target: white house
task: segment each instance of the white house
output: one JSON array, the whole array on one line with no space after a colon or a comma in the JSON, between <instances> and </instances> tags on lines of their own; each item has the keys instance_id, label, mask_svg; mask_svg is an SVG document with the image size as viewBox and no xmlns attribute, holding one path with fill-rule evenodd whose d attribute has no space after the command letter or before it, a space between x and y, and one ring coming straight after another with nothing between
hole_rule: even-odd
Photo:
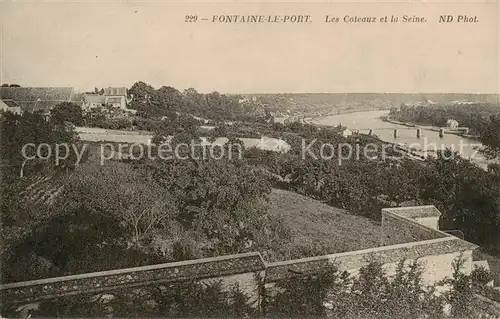
<instances>
[{"instance_id":1,"label":"white house","mask_svg":"<svg viewBox=\"0 0 500 319\"><path fill-rule=\"evenodd\" d=\"M459 123L455 120L452 119L448 119L447 122L447 127L454 129L458 128Z\"/></svg>"},{"instance_id":2,"label":"white house","mask_svg":"<svg viewBox=\"0 0 500 319\"><path fill-rule=\"evenodd\" d=\"M342 131L342 133L341 133L343 137L345 137L352 136L353 134L353 133L350 129L346 128L345 127Z\"/></svg>"},{"instance_id":3,"label":"white house","mask_svg":"<svg viewBox=\"0 0 500 319\"><path fill-rule=\"evenodd\" d=\"M127 98L127 89L123 87L124 88L115 88L109 87L104 89L104 94L86 94L84 95L82 107L87 110L89 110L98 107L102 107L106 106L120 109L128 112L127 105L132 100Z\"/></svg>"},{"instance_id":4,"label":"white house","mask_svg":"<svg viewBox=\"0 0 500 319\"><path fill-rule=\"evenodd\" d=\"M85 94L83 98L82 108L85 110L90 110L94 108L100 107L104 107L105 105L105 97L101 95L93 94Z\"/></svg>"}]
</instances>

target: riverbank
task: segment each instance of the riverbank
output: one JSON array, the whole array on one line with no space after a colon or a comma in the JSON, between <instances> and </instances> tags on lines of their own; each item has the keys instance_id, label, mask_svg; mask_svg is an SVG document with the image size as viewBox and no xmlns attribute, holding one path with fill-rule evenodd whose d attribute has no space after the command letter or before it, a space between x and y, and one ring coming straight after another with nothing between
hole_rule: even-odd
<instances>
[{"instance_id":1,"label":"riverbank","mask_svg":"<svg viewBox=\"0 0 500 319\"><path fill-rule=\"evenodd\" d=\"M389 111L391 108L369 108L367 109L337 109L326 113L322 113L319 115L314 115L312 116L306 113L297 115L275 117L275 122L279 122L283 123L286 119L290 118L294 118L299 121L305 124L314 124L313 122L328 116L344 115L349 114L365 112L382 111Z\"/></svg>"},{"instance_id":2,"label":"riverbank","mask_svg":"<svg viewBox=\"0 0 500 319\"><path fill-rule=\"evenodd\" d=\"M330 112L326 114L323 114L319 116L312 117L308 117L309 121L311 122L307 123L312 125L311 121L316 121L322 118L330 116L341 115L351 114L363 112L384 111L388 111L391 109L389 108L370 108L366 109L354 109L356 110L350 109L337 110L334 112Z\"/></svg>"}]
</instances>

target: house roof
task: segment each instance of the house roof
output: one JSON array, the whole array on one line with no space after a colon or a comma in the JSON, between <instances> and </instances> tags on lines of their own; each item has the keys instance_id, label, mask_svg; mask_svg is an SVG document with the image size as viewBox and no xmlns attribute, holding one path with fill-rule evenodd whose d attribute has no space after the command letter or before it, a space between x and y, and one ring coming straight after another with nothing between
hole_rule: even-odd
<instances>
[{"instance_id":1,"label":"house roof","mask_svg":"<svg viewBox=\"0 0 500 319\"><path fill-rule=\"evenodd\" d=\"M16 101L9 99L2 99L1 101L6 105L9 107L20 107L20 106Z\"/></svg>"},{"instance_id":2,"label":"house roof","mask_svg":"<svg viewBox=\"0 0 500 319\"><path fill-rule=\"evenodd\" d=\"M73 88L69 87L0 87L0 99L11 99L20 102L34 102L38 100L53 101L57 101L61 102L66 101L71 101L73 93Z\"/></svg>"},{"instance_id":3,"label":"house roof","mask_svg":"<svg viewBox=\"0 0 500 319\"><path fill-rule=\"evenodd\" d=\"M58 104L63 102L59 101L25 101L21 102L18 102L21 107L22 112L29 112L31 113L36 112L40 112L47 113Z\"/></svg>"},{"instance_id":4,"label":"house roof","mask_svg":"<svg viewBox=\"0 0 500 319\"><path fill-rule=\"evenodd\" d=\"M85 94L84 97L84 101L88 103L105 103L105 96L101 95L91 94Z\"/></svg>"},{"instance_id":5,"label":"house roof","mask_svg":"<svg viewBox=\"0 0 500 319\"><path fill-rule=\"evenodd\" d=\"M84 94L82 93L73 93L72 100L72 101L76 103L77 102L81 102L84 98Z\"/></svg>"},{"instance_id":6,"label":"house roof","mask_svg":"<svg viewBox=\"0 0 500 319\"><path fill-rule=\"evenodd\" d=\"M14 100L21 108L22 112L34 112L41 111L47 113L54 107L61 102L72 101L74 93L73 88L69 87L0 87L0 99Z\"/></svg>"},{"instance_id":7,"label":"house roof","mask_svg":"<svg viewBox=\"0 0 500 319\"><path fill-rule=\"evenodd\" d=\"M0 110L9 110L9 106L6 104L1 100L0 101Z\"/></svg>"}]
</instances>

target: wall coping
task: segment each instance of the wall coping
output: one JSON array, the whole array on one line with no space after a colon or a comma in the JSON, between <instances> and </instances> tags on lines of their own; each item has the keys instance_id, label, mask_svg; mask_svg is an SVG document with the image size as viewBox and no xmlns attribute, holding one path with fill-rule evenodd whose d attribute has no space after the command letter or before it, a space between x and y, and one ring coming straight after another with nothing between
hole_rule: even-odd
<instances>
[{"instance_id":1,"label":"wall coping","mask_svg":"<svg viewBox=\"0 0 500 319\"><path fill-rule=\"evenodd\" d=\"M265 269L265 263L260 253L258 252L250 252L246 253L227 255L198 259L167 263L158 264L136 267L118 269L73 275L40 279L28 281L17 282L0 285L0 291L15 288L20 288L38 285L41 285L74 280L93 278L106 276L119 275L126 275L131 273L142 272L161 269L172 268L176 268L185 266L234 260L251 257L258 258L259 264L256 268L260 268Z\"/></svg>"},{"instance_id":2,"label":"wall coping","mask_svg":"<svg viewBox=\"0 0 500 319\"><path fill-rule=\"evenodd\" d=\"M443 238L447 237L455 239L456 237L438 229L433 228L423 225L414 219L405 216L391 211L382 210L382 216L386 215L390 215L391 217L396 219L405 221L407 223L411 224L413 227L428 231L428 232L433 233L441 238Z\"/></svg>"},{"instance_id":3,"label":"wall coping","mask_svg":"<svg viewBox=\"0 0 500 319\"><path fill-rule=\"evenodd\" d=\"M430 217L441 217L441 212L433 205L426 205L422 206L413 206L405 207L383 208L381 213L386 212L396 214L403 217L410 219Z\"/></svg>"},{"instance_id":4,"label":"wall coping","mask_svg":"<svg viewBox=\"0 0 500 319\"><path fill-rule=\"evenodd\" d=\"M291 260L281 261L270 263L267 264L267 268L290 265L293 264L310 262L319 261L327 259L333 259L341 257L380 252L402 248L407 248L426 244L430 244L443 242L455 240L452 238L439 238L436 239L414 242L385 246L375 247L377 248L371 248L353 251L323 255Z\"/></svg>"}]
</instances>

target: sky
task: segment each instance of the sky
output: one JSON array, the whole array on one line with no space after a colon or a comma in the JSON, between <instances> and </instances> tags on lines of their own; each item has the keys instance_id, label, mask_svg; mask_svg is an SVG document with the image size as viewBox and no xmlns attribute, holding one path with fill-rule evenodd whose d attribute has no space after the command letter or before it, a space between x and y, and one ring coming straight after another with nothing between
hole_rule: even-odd
<instances>
[{"instance_id":1,"label":"sky","mask_svg":"<svg viewBox=\"0 0 500 319\"><path fill-rule=\"evenodd\" d=\"M180 90L191 87L201 92L244 93L354 92L437 93L500 93L499 2L431 2L427 1L383 2L316 2L312 3L284 2L239 2L95 1L48 1L40 2L0 0L1 28L0 83L17 83L23 86L71 86L80 91L91 90L95 87L120 86L130 87L135 81L143 81L156 87L172 86ZM225 14L310 15L312 22L299 24L278 24L211 23L212 16ZM345 16L375 17L413 15L426 17L427 23L325 23L326 15L339 17L341 22ZM478 23L438 23L439 14L478 16ZM185 22L185 15L196 15L209 21Z\"/></svg>"}]
</instances>

